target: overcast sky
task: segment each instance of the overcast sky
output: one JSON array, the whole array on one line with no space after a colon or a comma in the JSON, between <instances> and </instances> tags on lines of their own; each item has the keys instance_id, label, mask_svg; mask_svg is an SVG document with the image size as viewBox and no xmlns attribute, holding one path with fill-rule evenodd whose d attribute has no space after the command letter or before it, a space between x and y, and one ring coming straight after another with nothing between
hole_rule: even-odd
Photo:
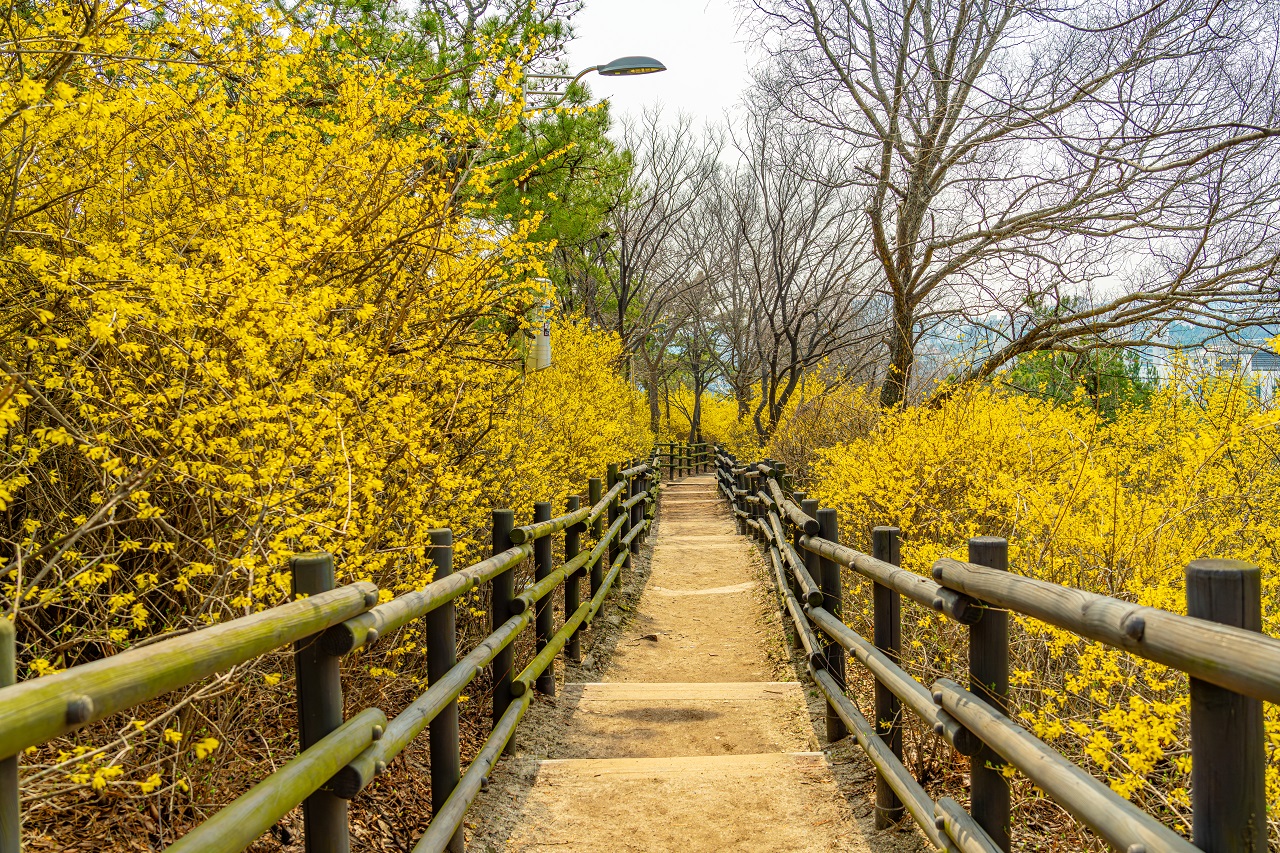
<instances>
[{"instance_id":1,"label":"overcast sky","mask_svg":"<svg viewBox=\"0 0 1280 853\"><path fill-rule=\"evenodd\" d=\"M748 53L743 38L737 31L734 0L588 0L583 11L572 20L577 36L568 47L570 73L626 55L648 55L663 62L669 71L645 76L607 78L592 74L586 81L595 97L611 101L615 118L637 113L654 102L661 102L667 111L685 110L701 122L716 121L737 102L748 81Z\"/></svg>"}]
</instances>

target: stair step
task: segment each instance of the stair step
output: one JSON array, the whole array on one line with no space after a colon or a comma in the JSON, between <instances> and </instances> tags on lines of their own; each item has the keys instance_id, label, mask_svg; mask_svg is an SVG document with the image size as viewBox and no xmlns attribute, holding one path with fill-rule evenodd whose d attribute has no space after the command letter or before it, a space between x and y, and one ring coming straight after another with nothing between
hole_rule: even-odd
<instances>
[{"instance_id":1,"label":"stair step","mask_svg":"<svg viewBox=\"0 0 1280 853\"><path fill-rule=\"evenodd\" d=\"M546 845L566 845L574 851L762 851L819 851L848 849L837 831L847 805L834 783L823 753L802 752L720 756L528 761L516 770L533 783L522 812L541 819L521 822L508 843L508 850L534 850ZM632 832L619 832L619 827L632 827Z\"/></svg>"},{"instance_id":2,"label":"stair step","mask_svg":"<svg viewBox=\"0 0 1280 853\"><path fill-rule=\"evenodd\" d=\"M813 746L801 684L794 682L712 682L682 683L606 682L565 685L557 702L571 713L563 735L548 757L560 759L588 759L594 756L622 759L669 759L680 756L721 757L747 754L803 751Z\"/></svg>"}]
</instances>

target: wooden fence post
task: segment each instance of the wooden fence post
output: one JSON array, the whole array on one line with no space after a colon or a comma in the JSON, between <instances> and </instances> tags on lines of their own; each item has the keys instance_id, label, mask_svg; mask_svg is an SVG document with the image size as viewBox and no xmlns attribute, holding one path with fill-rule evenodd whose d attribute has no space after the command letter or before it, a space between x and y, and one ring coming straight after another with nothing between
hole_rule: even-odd
<instances>
[{"instance_id":1,"label":"wooden fence post","mask_svg":"<svg viewBox=\"0 0 1280 853\"><path fill-rule=\"evenodd\" d=\"M630 507L629 511L630 515L628 523L628 530L635 530L642 524L644 511L643 502L638 502ZM633 499L641 495L641 474L633 474L630 478L629 485L627 490L629 499ZM631 541L629 548L629 555L638 554L640 547L640 537L643 533L638 533ZM631 557L628 556L626 566L631 568Z\"/></svg>"},{"instance_id":2,"label":"wooden fence post","mask_svg":"<svg viewBox=\"0 0 1280 853\"><path fill-rule=\"evenodd\" d=\"M295 643L295 678L299 733L300 753L317 743L343 723L343 701L340 674L340 658L324 653L320 641L321 634L314 634ZM303 801L303 820L306 853L350 853L347 801L322 788ZM294 597L315 595L335 588L334 560L329 553L317 552L293 556L290 561Z\"/></svg>"},{"instance_id":3,"label":"wooden fence post","mask_svg":"<svg viewBox=\"0 0 1280 853\"><path fill-rule=\"evenodd\" d=\"M840 564L829 558L823 557L819 559L820 575L818 582L824 597L824 608L837 619L842 619L842 585ZM823 638L828 672L843 691L846 685L845 671L846 653L843 647L836 643L824 633ZM820 527L820 537L833 542L839 542L837 511L833 509L817 509L816 519ZM832 704L828 701L826 713L826 736L828 743L833 743L847 736L848 730Z\"/></svg>"},{"instance_id":4,"label":"wooden fence post","mask_svg":"<svg viewBox=\"0 0 1280 853\"><path fill-rule=\"evenodd\" d=\"M1191 677L1190 682L1192 836L1193 843L1207 853L1266 853L1268 841L1265 774L1266 764L1263 702ZM1237 560L1203 559L1191 561L1186 570L1187 615L1252 631L1262 632L1261 577L1259 567Z\"/></svg>"},{"instance_id":5,"label":"wooden fence post","mask_svg":"<svg viewBox=\"0 0 1280 853\"><path fill-rule=\"evenodd\" d=\"M0 853L21 853L21 823L18 754L0 760ZM14 623L6 616L0 616L0 688L11 686L16 683L16 640Z\"/></svg>"},{"instance_id":6,"label":"wooden fence post","mask_svg":"<svg viewBox=\"0 0 1280 853\"><path fill-rule=\"evenodd\" d=\"M987 606L977 623L969 627L969 690L1005 715L1008 711L1009 673L1008 612ZM1001 771L1003 760L989 747L984 745L971 758L971 811L974 818L1001 850L1008 851L1010 847L1010 791L1007 779ZM1007 540L995 537L975 537L968 541L968 562L1002 571L1008 571Z\"/></svg>"},{"instance_id":7,"label":"wooden fence post","mask_svg":"<svg viewBox=\"0 0 1280 853\"><path fill-rule=\"evenodd\" d=\"M873 581L873 599L874 645L883 652L895 663L900 662L901 634L901 604L898 592ZM898 759L902 758L902 734L900 702L897 697L877 679L874 686L875 721L877 733ZM883 775L877 773L875 823L876 829L886 829L901 821L904 814L904 806ZM876 526L872 533L873 557L896 566L900 566L900 551L899 528L890 526Z\"/></svg>"},{"instance_id":8,"label":"wooden fence post","mask_svg":"<svg viewBox=\"0 0 1280 853\"><path fill-rule=\"evenodd\" d=\"M608 530L612 528L620 513L620 502L616 496L609 504L607 519L608 523ZM617 463L608 464L607 475L607 486L611 493L619 479L619 469ZM608 565L610 569L617 558L619 550L618 545L621 535L613 536L608 546Z\"/></svg>"},{"instance_id":9,"label":"wooden fence post","mask_svg":"<svg viewBox=\"0 0 1280 853\"><path fill-rule=\"evenodd\" d=\"M675 442L670 442L667 446L668 480L674 480L676 468L675 461Z\"/></svg>"},{"instance_id":10,"label":"wooden fence post","mask_svg":"<svg viewBox=\"0 0 1280 853\"><path fill-rule=\"evenodd\" d=\"M565 579L565 602L564 613L566 620L577 610L581 603L580 596L580 580L586 570L580 569ZM564 536L564 561L568 563L580 554L580 538L584 525L580 522L565 529ZM571 634L566 646L565 653L567 659L576 663L580 661L581 626ZM580 496L572 495L567 498L566 513L571 513L580 509Z\"/></svg>"},{"instance_id":11,"label":"wooden fence post","mask_svg":"<svg viewBox=\"0 0 1280 853\"><path fill-rule=\"evenodd\" d=\"M511 685L513 678L514 651L513 645L509 644L494 656L491 665L491 678L493 694L492 720L495 728L512 701ZM490 607L491 615L490 632L495 631L513 616L512 603L515 593L515 566L494 577L491 583ZM512 548L511 533L514 526L514 512L509 509L504 508L492 510L492 550L495 555ZM510 755L511 745L504 751Z\"/></svg>"},{"instance_id":12,"label":"wooden fence post","mask_svg":"<svg viewBox=\"0 0 1280 853\"><path fill-rule=\"evenodd\" d=\"M619 532L618 539L619 543L630 533L634 516L634 508L621 506L633 495L633 480L630 475L624 476L620 472L624 486L617 500L619 512L624 517ZM631 555L632 551L630 545L622 546L623 568L630 570L632 563Z\"/></svg>"},{"instance_id":13,"label":"wooden fence post","mask_svg":"<svg viewBox=\"0 0 1280 853\"><path fill-rule=\"evenodd\" d=\"M547 645L555 632L554 591L542 597L535 605L535 654L540 653ZM553 558L552 538L549 534L536 539L533 546L534 576L535 583L551 575ZM555 662L553 658L535 681L535 689L544 695L555 696ZM548 521L552 518L551 502L540 502L534 503L534 523Z\"/></svg>"},{"instance_id":14,"label":"wooden fence post","mask_svg":"<svg viewBox=\"0 0 1280 853\"><path fill-rule=\"evenodd\" d=\"M652 481L656 478L656 474L652 470L644 472L640 477L640 494L647 494L651 488ZM649 502L645 501L638 506L639 517L642 522L651 517L649 514L651 508ZM651 532L651 525L646 525L640 536L640 542L643 543L649 539Z\"/></svg>"},{"instance_id":15,"label":"wooden fence post","mask_svg":"<svg viewBox=\"0 0 1280 853\"><path fill-rule=\"evenodd\" d=\"M589 589L593 599L603 583L604 572L601 559L595 559L590 568L590 578ZM603 484L600 478L588 478L588 499L592 507L599 503L604 493ZM593 541L598 541L603 531L602 514L592 523L590 531Z\"/></svg>"},{"instance_id":16,"label":"wooden fence post","mask_svg":"<svg viewBox=\"0 0 1280 853\"><path fill-rule=\"evenodd\" d=\"M734 495L734 505L736 509L745 513L747 510L747 505L745 501L745 494ZM745 474L739 473L734 476L734 482L739 490L745 492L747 487ZM735 514L735 518L739 534L745 534L747 531L746 518Z\"/></svg>"},{"instance_id":17,"label":"wooden fence post","mask_svg":"<svg viewBox=\"0 0 1280 853\"><path fill-rule=\"evenodd\" d=\"M432 810L433 816L438 814L461 778L458 706L456 700L447 705L429 724L429 746ZM428 686L433 685L446 675L456 663L457 644L455 603L451 600L429 612L424 618L427 641ZM431 545L431 559L435 567L434 582L453 574L453 540L451 528L431 529L428 534ZM451 853L465 853L465 836L460 826L446 848Z\"/></svg>"}]
</instances>

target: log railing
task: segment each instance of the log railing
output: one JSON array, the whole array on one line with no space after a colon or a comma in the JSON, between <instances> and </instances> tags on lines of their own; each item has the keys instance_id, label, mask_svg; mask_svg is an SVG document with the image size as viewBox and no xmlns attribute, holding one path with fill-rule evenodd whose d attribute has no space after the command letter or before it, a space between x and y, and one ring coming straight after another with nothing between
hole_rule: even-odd
<instances>
[{"instance_id":1,"label":"log railing","mask_svg":"<svg viewBox=\"0 0 1280 853\"><path fill-rule=\"evenodd\" d=\"M839 544L836 513L791 490L785 465L771 461L743 464L719 447L716 451L717 487L729 501L740 531L757 538L813 677L827 699L827 738L836 741L850 730L877 769L876 827L887 828L908 814L938 849L976 853L1010 849L1010 791L1005 769L1014 768L1115 849L1132 853L1203 850L1209 853L1265 853L1268 843L1263 702L1280 703L1280 641L1262 634L1259 568L1232 560L1194 560L1187 569L1187 616L1017 575L1008 570L1006 541L989 536L968 541L968 561L938 559L929 579L899 568L898 528L876 527L871 556ZM1187 673L1190 677L1192 839L1188 841L1034 736L1009 716L1009 612L1019 613ZM900 667L901 601L903 596L968 627L969 689L943 678L926 688ZM902 763L902 709L904 705L971 762L969 811L946 796L934 802ZM873 640L869 641L842 622L842 570L848 568L872 582ZM874 720L869 722L846 694L845 665L849 653L875 677Z\"/></svg>"},{"instance_id":2,"label":"log railing","mask_svg":"<svg viewBox=\"0 0 1280 853\"><path fill-rule=\"evenodd\" d=\"M0 757L0 853L18 853L21 848L18 759L23 751L290 644L294 647L300 749L297 756L166 849L173 851L242 851L300 803L303 807L303 830L308 853L346 853L350 848L346 805L428 726L433 817L414 853L463 849L461 821L529 705L532 691L555 693L554 658L563 651L577 661L581 628L590 623L652 522L660 470L656 455L643 463L609 466L607 481L589 480L588 506L572 495L566 513L553 519L549 502L535 504L534 523L515 528L511 509L493 510L493 556L455 572L450 529L429 532L435 575L430 585L380 604L377 586L359 582L335 588L333 557L325 553L301 554L290 561L296 600L265 611L35 679L15 683L13 623L0 617ZM418 618L426 621L428 689L393 719L370 707L344 720L339 660ZM464 774L461 769L457 702L459 694L488 666L493 682L493 729ZM459 660L453 601L486 582L491 584L491 634ZM529 664L516 673L512 642L532 622L537 653ZM515 594L516 566L532 557L535 583ZM564 624L555 628L552 592L564 585ZM553 567L552 535L563 534L563 565ZM591 533L592 548L582 550L583 533ZM589 594L584 602L579 582L588 578Z\"/></svg>"},{"instance_id":3,"label":"log railing","mask_svg":"<svg viewBox=\"0 0 1280 853\"><path fill-rule=\"evenodd\" d=\"M715 447L708 443L666 443L657 445L658 462L666 465L668 480L674 480L689 475L704 473L711 470L715 461Z\"/></svg>"}]
</instances>

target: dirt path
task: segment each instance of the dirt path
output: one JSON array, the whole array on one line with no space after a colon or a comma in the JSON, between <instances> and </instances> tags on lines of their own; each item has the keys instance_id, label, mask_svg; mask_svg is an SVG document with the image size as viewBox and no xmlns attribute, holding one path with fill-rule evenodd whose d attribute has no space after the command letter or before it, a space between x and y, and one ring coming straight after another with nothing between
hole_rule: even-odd
<instances>
[{"instance_id":1,"label":"dirt path","mask_svg":"<svg viewBox=\"0 0 1280 853\"><path fill-rule=\"evenodd\" d=\"M501 761L487 793L477 802L468 850L492 851L829 851L915 851L925 849L913 833L874 834L868 818L872 771L860 752L841 747L833 768L833 754L820 751L813 724L815 697L792 674L782 634L758 560L747 539L738 535L709 475L665 484L650 562L637 567L629 588L624 585L619 606L631 617L614 621L614 651L601 672L590 668L609 652L596 648L582 667L570 667L555 699L541 699L519 731L514 757Z\"/></svg>"}]
</instances>

